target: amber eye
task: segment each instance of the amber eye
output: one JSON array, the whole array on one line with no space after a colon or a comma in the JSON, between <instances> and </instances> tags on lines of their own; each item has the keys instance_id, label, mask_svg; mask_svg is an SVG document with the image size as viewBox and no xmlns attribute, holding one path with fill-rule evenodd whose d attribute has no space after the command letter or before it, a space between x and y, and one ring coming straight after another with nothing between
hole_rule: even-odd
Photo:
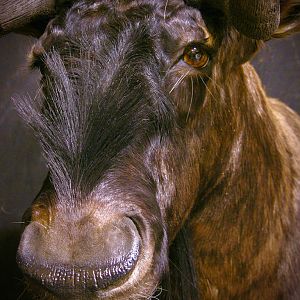
<instances>
[{"instance_id":1,"label":"amber eye","mask_svg":"<svg viewBox=\"0 0 300 300\"><path fill-rule=\"evenodd\" d=\"M192 44L187 47L186 48L184 51L183 58L184 62L193 67L198 68L203 68L208 65L209 59L209 58L207 54L202 50L200 46L196 44Z\"/></svg>"}]
</instances>

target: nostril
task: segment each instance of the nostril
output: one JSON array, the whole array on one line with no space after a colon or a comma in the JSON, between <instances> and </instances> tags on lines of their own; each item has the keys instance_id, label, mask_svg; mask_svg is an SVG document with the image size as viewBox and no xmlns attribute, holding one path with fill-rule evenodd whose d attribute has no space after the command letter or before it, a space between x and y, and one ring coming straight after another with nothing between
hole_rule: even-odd
<instances>
[{"instance_id":1,"label":"nostril","mask_svg":"<svg viewBox=\"0 0 300 300\"><path fill-rule=\"evenodd\" d=\"M35 221L47 227L49 225L50 221L50 212L48 207L41 203L36 203L38 204L34 204L31 209L31 221Z\"/></svg>"},{"instance_id":2,"label":"nostril","mask_svg":"<svg viewBox=\"0 0 300 300\"><path fill-rule=\"evenodd\" d=\"M70 235L70 228L67 230L51 225L50 230L43 230L39 223L32 222L25 230L20 243L18 251L18 263L27 276L38 282L46 288L57 294L71 293L77 293L81 291L93 291L106 288L111 285L117 285L125 279L132 272L138 259L140 251L140 237L136 227L131 219L125 217L120 219L100 226L96 226L93 221L78 225L79 230Z\"/></svg>"}]
</instances>

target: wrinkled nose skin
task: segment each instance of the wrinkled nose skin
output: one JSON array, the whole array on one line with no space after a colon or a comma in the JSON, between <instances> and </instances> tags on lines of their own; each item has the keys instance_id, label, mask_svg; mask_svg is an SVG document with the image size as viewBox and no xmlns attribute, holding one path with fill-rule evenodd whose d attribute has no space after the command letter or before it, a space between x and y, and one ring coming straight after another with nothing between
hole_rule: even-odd
<instances>
[{"instance_id":1,"label":"wrinkled nose skin","mask_svg":"<svg viewBox=\"0 0 300 300\"><path fill-rule=\"evenodd\" d=\"M99 225L98 221L87 217L78 222L69 223L61 219L55 221L47 226L36 221L29 224L26 228L22 236L17 255L17 261L20 267L27 277L55 295L60 296L85 295L92 294L100 290L105 290L112 286L120 286L130 275L138 259L140 250L140 237L137 228L132 220L126 217L122 217L116 220L107 221L103 224Z\"/></svg>"}]
</instances>

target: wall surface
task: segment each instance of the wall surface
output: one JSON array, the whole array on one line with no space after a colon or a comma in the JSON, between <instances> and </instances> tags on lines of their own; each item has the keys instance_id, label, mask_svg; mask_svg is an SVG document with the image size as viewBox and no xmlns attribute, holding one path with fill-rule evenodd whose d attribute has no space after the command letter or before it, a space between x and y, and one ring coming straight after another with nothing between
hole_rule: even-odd
<instances>
[{"instance_id":1,"label":"wall surface","mask_svg":"<svg viewBox=\"0 0 300 300\"><path fill-rule=\"evenodd\" d=\"M21 287L21 275L15 268L15 255L22 214L29 205L39 190L47 172L40 150L30 130L26 128L15 112L11 98L26 95L35 96L38 88L39 73L27 70L26 55L35 39L14 34L0 38L0 254L0 281L1 299L23 299ZM283 100L291 107L300 113L300 35L283 40L276 40L268 42L253 61L255 66L259 73L269 95Z\"/></svg>"},{"instance_id":2,"label":"wall surface","mask_svg":"<svg viewBox=\"0 0 300 300\"><path fill-rule=\"evenodd\" d=\"M20 221L25 210L34 198L39 189L47 171L41 155L40 149L31 131L25 127L15 111L11 98L26 95L34 96L38 88L39 73L28 71L27 64L26 55L35 39L19 35L11 34L0 38L0 255L0 281L1 299L10 300L18 299L22 292L22 275L16 271L15 256L19 233L21 226Z\"/></svg>"}]
</instances>

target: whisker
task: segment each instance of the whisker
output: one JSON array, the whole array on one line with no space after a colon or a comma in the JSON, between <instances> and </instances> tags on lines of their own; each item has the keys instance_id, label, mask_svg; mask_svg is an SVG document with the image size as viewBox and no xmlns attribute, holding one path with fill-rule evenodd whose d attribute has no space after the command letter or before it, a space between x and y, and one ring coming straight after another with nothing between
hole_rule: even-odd
<instances>
[{"instance_id":1,"label":"whisker","mask_svg":"<svg viewBox=\"0 0 300 300\"><path fill-rule=\"evenodd\" d=\"M214 80L213 79L213 78L206 74L205 76L209 78L213 84L217 86L218 88L222 90L223 88Z\"/></svg>"},{"instance_id":2,"label":"whisker","mask_svg":"<svg viewBox=\"0 0 300 300\"><path fill-rule=\"evenodd\" d=\"M17 298L16 300L18 300L22 299L25 294L27 290L27 288L26 286Z\"/></svg>"},{"instance_id":3,"label":"whisker","mask_svg":"<svg viewBox=\"0 0 300 300\"><path fill-rule=\"evenodd\" d=\"M169 0L166 0L166 3L164 9L164 22L166 19L166 12Z\"/></svg>"},{"instance_id":4,"label":"whisker","mask_svg":"<svg viewBox=\"0 0 300 300\"><path fill-rule=\"evenodd\" d=\"M166 291L167 290L163 289L161 286L157 288L156 291L149 299L155 299L159 300L159 296L164 292L162 291Z\"/></svg>"},{"instance_id":5,"label":"whisker","mask_svg":"<svg viewBox=\"0 0 300 300\"><path fill-rule=\"evenodd\" d=\"M176 268L179 273L181 273L182 277L186 278L185 279L192 287L197 288L193 282L187 277L175 263L170 259L169 258L169 262Z\"/></svg>"},{"instance_id":6,"label":"whisker","mask_svg":"<svg viewBox=\"0 0 300 300\"><path fill-rule=\"evenodd\" d=\"M178 79L169 92L170 95L174 90L174 89L178 87L178 86L190 72L191 71L187 71L185 74L181 75L182 76Z\"/></svg>"},{"instance_id":7,"label":"whisker","mask_svg":"<svg viewBox=\"0 0 300 300\"><path fill-rule=\"evenodd\" d=\"M49 228L49 227L44 225L44 224L39 223L39 225L43 227L44 229L48 230Z\"/></svg>"},{"instance_id":8,"label":"whisker","mask_svg":"<svg viewBox=\"0 0 300 300\"><path fill-rule=\"evenodd\" d=\"M217 101L217 100L210 90L205 82L201 76L200 78L202 82L205 86L208 91L212 97L213 99Z\"/></svg>"},{"instance_id":9,"label":"whisker","mask_svg":"<svg viewBox=\"0 0 300 300\"><path fill-rule=\"evenodd\" d=\"M194 88L193 77L190 78L191 82L191 89L192 87L191 96L190 103L188 111L186 118L186 123L187 123L190 113L192 105L194 93Z\"/></svg>"},{"instance_id":10,"label":"whisker","mask_svg":"<svg viewBox=\"0 0 300 300\"><path fill-rule=\"evenodd\" d=\"M12 212L8 210L4 207L4 206L3 204L0 208L0 212L6 215L8 215L12 214Z\"/></svg>"}]
</instances>

